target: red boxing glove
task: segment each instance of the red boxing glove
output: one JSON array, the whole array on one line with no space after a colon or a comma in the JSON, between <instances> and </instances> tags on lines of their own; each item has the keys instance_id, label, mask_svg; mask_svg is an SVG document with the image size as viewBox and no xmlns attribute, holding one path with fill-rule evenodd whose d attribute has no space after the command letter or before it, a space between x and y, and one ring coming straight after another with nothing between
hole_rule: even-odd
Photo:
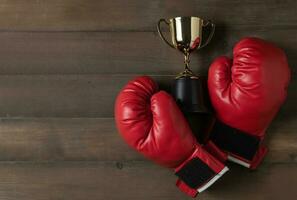
<instances>
[{"instance_id":1,"label":"red boxing glove","mask_svg":"<svg viewBox=\"0 0 297 200\"><path fill-rule=\"evenodd\" d=\"M184 192L193 197L199 192L203 191L213 183L229 169L222 163L203 149L196 141L183 115L172 97L167 93L163 91L159 91L156 83L148 77L143 76L129 82L122 90L117 97L115 105L115 116L116 124L121 135L128 144L148 158L163 166L174 169L175 173L179 178L177 185Z\"/></svg>"},{"instance_id":2,"label":"red boxing glove","mask_svg":"<svg viewBox=\"0 0 297 200\"><path fill-rule=\"evenodd\" d=\"M290 72L285 54L282 50L263 40L254 38L245 38L238 43L234 48L233 53L233 60L227 57L219 57L210 66L208 77L208 86L210 98L216 114L217 121L211 134L211 138L214 143L228 154L228 159L235 162L252 169L256 168L266 154L267 149L262 143L266 130L287 96L287 88L290 77Z\"/></svg>"}]
</instances>

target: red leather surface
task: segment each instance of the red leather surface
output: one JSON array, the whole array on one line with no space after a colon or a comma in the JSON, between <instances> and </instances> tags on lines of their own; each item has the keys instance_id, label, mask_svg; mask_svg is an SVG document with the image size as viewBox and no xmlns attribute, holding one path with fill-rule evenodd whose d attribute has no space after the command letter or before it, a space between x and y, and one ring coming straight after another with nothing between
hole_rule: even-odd
<instances>
[{"instance_id":1,"label":"red leather surface","mask_svg":"<svg viewBox=\"0 0 297 200\"><path fill-rule=\"evenodd\" d=\"M208 78L208 85L210 97L218 119L228 125L256 136L262 139L267 128L287 96L287 88L290 77L290 72L286 57L283 51L272 44L263 40L255 38L245 38L235 45L233 52L233 60L223 56L216 59L210 66Z\"/></svg>"},{"instance_id":2,"label":"red leather surface","mask_svg":"<svg viewBox=\"0 0 297 200\"><path fill-rule=\"evenodd\" d=\"M179 169L188 161L194 157L197 157L214 170L213 171L218 172L225 166L222 164L211 155L203 150L196 140L185 118L173 98L169 94L164 91L158 91L158 88L155 82L150 78L146 76L142 76L130 81L122 90L117 97L115 105L115 120L120 133L129 145L147 157L160 164L167 167Z\"/></svg>"},{"instance_id":3,"label":"red leather surface","mask_svg":"<svg viewBox=\"0 0 297 200\"><path fill-rule=\"evenodd\" d=\"M222 150L218 147L217 147L211 140L207 142L203 147L205 150L213 156L215 156L215 158L219 160L223 163L225 163L226 162L228 158L228 154Z\"/></svg>"},{"instance_id":4,"label":"red leather surface","mask_svg":"<svg viewBox=\"0 0 297 200\"><path fill-rule=\"evenodd\" d=\"M196 142L188 125L183 115L176 104L174 100L170 95L163 91L158 91L156 83L148 77L144 76L129 82L118 95L115 106L115 115L116 123L120 133L128 144L143 154L147 157L160 164L167 167L175 168L188 158L194 151L196 147Z\"/></svg>"},{"instance_id":5,"label":"red leather surface","mask_svg":"<svg viewBox=\"0 0 297 200\"><path fill-rule=\"evenodd\" d=\"M197 143L187 122L175 101L169 94L164 91L159 91L155 82L150 78L146 76L142 76L130 81L122 90L117 97L115 105L115 116L116 124L121 135L128 144L148 158L165 167L174 168L175 173L185 166L188 162L194 158L198 158L202 161L217 174L221 172L225 166L218 160L206 151ZM177 180L177 187L187 194L194 197L199 192L194 188L190 188L185 184L179 184L182 180Z\"/></svg>"}]
</instances>

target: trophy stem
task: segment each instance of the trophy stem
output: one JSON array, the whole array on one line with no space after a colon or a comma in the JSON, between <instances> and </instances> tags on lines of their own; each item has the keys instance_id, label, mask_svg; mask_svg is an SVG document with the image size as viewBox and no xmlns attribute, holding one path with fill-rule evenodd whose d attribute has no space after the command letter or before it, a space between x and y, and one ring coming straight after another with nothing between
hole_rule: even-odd
<instances>
[{"instance_id":1,"label":"trophy stem","mask_svg":"<svg viewBox=\"0 0 297 200\"><path fill-rule=\"evenodd\" d=\"M177 79L182 77L186 77L197 78L189 67L190 60L189 56L190 54L188 50L186 49L184 49L184 62L185 64L184 71L182 72L176 77Z\"/></svg>"},{"instance_id":2,"label":"trophy stem","mask_svg":"<svg viewBox=\"0 0 297 200\"><path fill-rule=\"evenodd\" d=\"M184 52L184 57L185 69L183 70L187 71L190 71L189 66L190 60L189 53L186 49Z\"/></svg>"}]
</instances>

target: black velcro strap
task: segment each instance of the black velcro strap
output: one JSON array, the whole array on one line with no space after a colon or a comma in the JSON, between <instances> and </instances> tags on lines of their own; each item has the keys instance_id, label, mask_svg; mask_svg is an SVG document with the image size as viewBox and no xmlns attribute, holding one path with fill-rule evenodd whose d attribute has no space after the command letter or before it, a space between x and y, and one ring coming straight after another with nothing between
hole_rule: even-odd
<instances>
[{"instance_id":1,"label":"black velcro strap","mask_svg":"<svg viewBox=\"0 0 297 200\"><path fill-rule=\"evenodd\" d=\"M200 186L204 185L205 181L206 182L213 177L216 173L210 168L202 161L198 158L193 158L192 160L187 163L184 167L177 172L176 173L177 176L186 184L190 187L194 189L196 189Z\"/></svg>"},{"instance_id":2,"label":"black velcro strap","mask_svg":"<svg viewBox=\"0 0 297 200\"><path fill-rule=\"evenodd\" d=\"M220 148L226 151L243 158L251 161L256 153L259 147L260 140L256 137L248 134L242 131L233 128L220 122L217 120L212 130L211 135L211 140Z\"/></svg>"}]
</instances>

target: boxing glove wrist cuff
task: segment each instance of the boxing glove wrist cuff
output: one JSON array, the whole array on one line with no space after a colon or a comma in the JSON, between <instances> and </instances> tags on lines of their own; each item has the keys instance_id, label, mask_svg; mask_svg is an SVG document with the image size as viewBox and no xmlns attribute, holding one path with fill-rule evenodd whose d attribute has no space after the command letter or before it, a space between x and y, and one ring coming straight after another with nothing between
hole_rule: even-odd
<instances>
[{"instance_id":1,"label":"boxing glove wrist cuff","mask_svg":"<svg viewBox=\"0 0 297 200\"><path fill-rule=\"evenodd\" d=\"M252 162L260 147L260 144L261 140L257 137L251 135L247 133L231 127L217 120L213 128L210 136L212 141L213 142L220 148L225 151L229 154L228 159L243 165L249 168L249 164L245 164L245 162L240 163L239 159L246 161L246 163L248 163ZM233 155L234 157L231 156Z\"/></svg>"},{"instance_id":2,"label":"boxing glove wrist cuff","mask_svg":"<svg viewBox=\"0 0 297 200\"><path fill-rule=\"evenodd\" d=\"M192 160L188 162L185 166L175 173L182 181L192 188L196 188L203 184L212 177L216 174L213 170L204 163L198 158L193 158Z\"/></svg>"},{"instance_id":3,"label":"boxing glove wrist cuff","mask_svg":"<svg viewBox=\"0 0 297 200\"><path fill-rule=\"evenodd\" d=\"M199 193L200 193L209 187L217 180L229 169L223 164L201 148L195 152L186 162L176 169L176 174L179 178L176 184L179 189L191 196L194 197Z\"/></svg>"}]
</instances>

